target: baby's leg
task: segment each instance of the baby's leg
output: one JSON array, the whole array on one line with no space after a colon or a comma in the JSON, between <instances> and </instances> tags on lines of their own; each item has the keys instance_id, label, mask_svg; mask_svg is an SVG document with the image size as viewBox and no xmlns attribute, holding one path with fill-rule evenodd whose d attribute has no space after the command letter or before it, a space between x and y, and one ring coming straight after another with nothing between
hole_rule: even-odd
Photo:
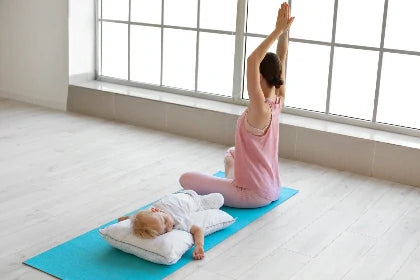
<instances>
[{"instance_id":1,"label":"baby's leg","mask_svg":"<svg viewBox=\"0 0 420 280\"><path fill-rule=\"evenodd\" d=\"M202 210L211 209L218 209L223 206L224 202L224 198L222 194L218 193L209 193L211 194L203 195L199 195L200 207L201 205Z\"/></svg>"},{"instance_id":2,"label":"baby's leg","mask_svg":"<svg viewBox=\"0 0 420 280\"><path fill-rule=\"evenodd\" d=\"M224 161L225 170L226 178L233 179L234 177L234 161L235 151L235 147L231 147L226 151Z\"/></svg>"},{"instance_id":3,"label":"baby's leg","mask_svg":"<svg viewBox=\"0 0 420 280\"><path fill-rule=\"evenodd\" d=\"M184 189L188 189L196 191L199 195L204 195L212 193L219 193L223 195L224 199L224 205L232 207L243 208L252 208L264 206L270 203L271 201L260 197L251 191L241 188L235 186L232 179L222 178L207 175L195 172L187 172L182 175L179 180Z\"/></svg>"},{"instance_id":4,"label":"baby's leg","mask_svg":"<svg viewBox=\"0 0 420 280\"><path fill-rule=\"evenodd\" d=\"M193 212L200 211L208 209L218 209L223 206L224 202L224 198L222 194L218 193L212 193L204 195L200 195L195 191L191 189L185 189L175 194L181 195L179 197Z\"/></svg>"}]
</instances>

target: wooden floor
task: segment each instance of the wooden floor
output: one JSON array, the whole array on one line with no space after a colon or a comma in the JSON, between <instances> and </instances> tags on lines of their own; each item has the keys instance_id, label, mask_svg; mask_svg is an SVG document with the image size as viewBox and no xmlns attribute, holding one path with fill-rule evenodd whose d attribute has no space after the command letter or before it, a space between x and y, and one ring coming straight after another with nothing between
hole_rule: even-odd
<instances>
[{"instance_id":1,"label":"wooden floor","mask_svg":"<svg viewBox=\"0 0 420 280\"><path fill-rule=\"evenodd\" d=\"M3 99L0 106L0 279L56 279L21 263L25 260L180 188L178 178L184 171L195 170L210 174L223 168L223 155L227 147L220 145L108 121L56 111ZM193 261L167 278L170 279L395 279L420 279L420 189L293 161L279 159L283 185L300 190L299 194L210 250L203 261Z\"/></svg>"}]
</instances>

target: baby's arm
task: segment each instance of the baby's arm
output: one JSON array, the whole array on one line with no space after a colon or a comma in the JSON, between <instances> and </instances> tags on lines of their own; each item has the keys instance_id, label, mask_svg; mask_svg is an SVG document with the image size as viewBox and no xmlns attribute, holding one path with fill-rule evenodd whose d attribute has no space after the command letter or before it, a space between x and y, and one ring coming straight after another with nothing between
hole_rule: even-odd
<instances>
[{"instance_id":1,"label":"baby's arm","mask_svg":"<svg viewBox=\"0 0 420 280\"><path fill-rule=\"evenodd\" d=\"M204 236L202 228L198 226L194 225L191 228L190 232L193 236L195 247L193 254L193 258L197 260L202 260L200 259L204 258L204 248L203 250L204 242Z\"/></svg>"}]
</instances>

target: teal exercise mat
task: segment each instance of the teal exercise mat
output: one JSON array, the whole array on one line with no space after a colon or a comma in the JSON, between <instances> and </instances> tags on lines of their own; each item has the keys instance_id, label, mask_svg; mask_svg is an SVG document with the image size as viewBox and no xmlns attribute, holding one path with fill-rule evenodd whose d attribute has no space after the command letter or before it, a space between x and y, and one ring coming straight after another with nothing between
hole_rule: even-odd
<instances>
[{"instance_id":1,"label":"teal exercise mat","mask_svg":"<svg viewBox=\"0 0 420 280\"><path fill-rule=\"evenodd\" d=\"M103 280L110 279L114 280L149 279L161 279L169 275L183 266L192 260L192 248L175 264L169 266L157 264L141 259L133 255L125 253L112 247L102 239L102 238L97 230L117 221L114 220L40 254L25 261L24 263L41 271L62 279L77 280ZM289 188L283 187L279 199L264 207L251 209L244 209L225 207L220 208L236 218L236 222L230 226L222 230L205 237L205 251L209 250L227 238L265 214L297 193L299 191ZM217 172L214 176L221 177L225 176L224 172ZM150 204L132 212L149 207Z\"/></svg>"}]
</instances>

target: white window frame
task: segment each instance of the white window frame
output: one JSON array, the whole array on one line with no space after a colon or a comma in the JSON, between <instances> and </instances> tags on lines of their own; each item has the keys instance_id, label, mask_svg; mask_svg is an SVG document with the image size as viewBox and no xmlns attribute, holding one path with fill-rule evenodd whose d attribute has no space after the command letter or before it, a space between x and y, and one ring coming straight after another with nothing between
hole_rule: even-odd
<instances>
[{"instance_id":1,"label":"white window frame","mask_svg":"<svg viewBox=\"0 0 420 280\"><path fill-rule=\"evenodd\" d=\"M96 24L96 37L95 41L96 49L95 75L97 80L107 82L178 94L235 104L248 106L249 101L242 98L244 82L243 80L245 65L245 41L247 36L261 38L265 38L268 34L261 34L247 33L245 29L246 24L247 4L247 0L237 0L237 6L236 29L234 32L200 28L200 0L198 0L197 11L197 28L183 27L167 25L163 24L164 12L164 0L162 0L161 24L155 24L135 22L131 22L131 0L129 0L129 21L111 20L102 19L102 10L100 10L99 0L95 0L96 10L95 20ZM420 52L386 48L384 46L386 23L388 7L388 0L384 0L384 7L380 47L370 47L357 45L336 43L335 41L337 21L338 0L334 1L334 10L331 42L311 40L290 37L289 41L310 44L321 45L330 47L330 56L328 80L327 94L325 112L317 112L309 110L285 107L283 112L301 116L347 124L352 125L420 137L420 129L411 128L395 125L379 123L376 120L380 87L380 83L383 57L383 53L393 53L420 56ZM329 112L331 91L331 85L335 47L375 51L379 53L377 76L375 93L374 106L372 114L372 121L362 120L350 117L340 116L334 115ZM211 93L197 91L198 64L199 36L199 32L208 32L212 33L234 35L235 39L234 69L232 89L232 96L228 97ZM182 30L196 31L197 35L196 50L195 85L194 91L179 89L162 85L163 57L163 32L164 28L172 28ZM161 28L161 52L160 85L155 85L138 82L130 81L130 30L129 25L136 25L156 27ZM98 36L102 29L99 26L101 22L106 22L123 23L128 25L128 80L124 80L101 75L102 34ZM292 10L293 10L293 0L287 0Z\"/></svg>"}]
</instances>

